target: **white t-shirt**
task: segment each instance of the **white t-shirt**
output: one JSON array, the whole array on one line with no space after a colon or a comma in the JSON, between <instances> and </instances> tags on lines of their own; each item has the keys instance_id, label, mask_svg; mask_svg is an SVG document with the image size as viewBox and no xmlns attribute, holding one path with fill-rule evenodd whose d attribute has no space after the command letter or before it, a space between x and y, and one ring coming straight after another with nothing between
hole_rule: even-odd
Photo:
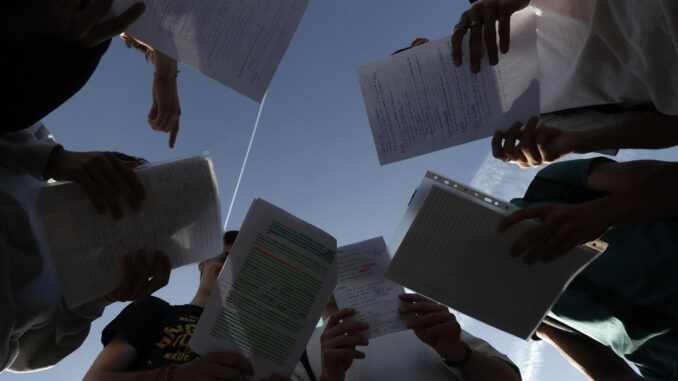
<instances>
[{"instance_id":1,"label":"white t-shirt","mask_svg":"<svg viewBox=\"0 0 678 381\"><path fill-rule=\"evenodd\" d=\"M463 380L459 371L446 365L434 349L417 338L411 329L371 339L368 346L356 348L366 354L364 359L354 360L352 365L345 374L345 381L369 380L409 381L414 380L425 380L429 381L444 380ZM325 327L316 328L306 348L310 364L317 380L321 374L322 370L321 359L320 337ZM486 342L462 330L461 339L471 347L473 351L501 359L512 365L508 357L499 352ZM298 364L291 380L298 381L310 380L302 364Z\"/></svg>"},{"instance_id":2,"label":"white t-shirt","mask_svg":"<svg viewBox=\"0 0 678 381\"><path fill-rule=\"evenodd\" d=\"M534 0L532 4L537 10L538 53L540 66L541 100L541 113L602 104L620 103L630 105L652 102L659 111L668 115L678 115L678 2L674 0Z\"/></svg>"}]
</instances>

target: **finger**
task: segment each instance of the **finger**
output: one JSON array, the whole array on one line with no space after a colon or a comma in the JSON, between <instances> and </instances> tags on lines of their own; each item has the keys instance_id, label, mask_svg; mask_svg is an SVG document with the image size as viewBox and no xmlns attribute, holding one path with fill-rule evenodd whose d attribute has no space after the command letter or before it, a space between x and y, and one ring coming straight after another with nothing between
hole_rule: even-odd
<instances>
[{"instance_id":1,"label":"finger","mask_svg":"<svg viewBox=\"0 0 678 381\"><path fill-rule=\"evenodd\" d=\"M502 53L505 54L509 51L510 37L510 21L512 10L509 6L504 3L499 6L498 14L499 22L499 26L498 33L500 41L500 48Z\"/></svg>"},{"instance_id":2,"label":"finger","mask_svg":"<svg viewBox=\"0 0 678 381\"><path fill-rule=\"evenodd\" d=\"M140 250L137 252L136 275L136 280L131 293L132 299L137 300L141 299L147 286L149 276L145 254L145 250Z\"/></svg>"},{"instance_id":3,"label":"finger","mask_svg":"<svg viewBox=\"0 0 678 381\"><path fill-rule=\"evenodd\" d=\"M354 336L348 335L342 335L332 338L331 340L327 340L324 345L330 348L345 348L349 347L353 348L358 345L365 346L369 344L368 339L363 337Z\"/></svg>"},{"instance_id":4,"label":"finger","mask_svg":"<svg viewBox=\"0 0 678 381\"><path fill-rule=\"evenodd\" d=\"M88 176L96 186L97 190L111 211L115 219L120 219L122 215L122 211L118 203L112 187L109 181L102 174L100 169L96 166L95 162L91 161L83 164L83 167L87 173Z\"/></svg>"},{"instance_id":5,"label":"finger","mask_svg":"<svg viewBox=\"0 0 678 381\"><path fill-rule=\"evenodd\" d=\"M484 6L484 13L483 17L484 21L484 40L488 55L489 65L496 65L498 62L498 56L496 32L497 7L497 3L489 2Z\"/></svg>"},{"instance_id":6,"label":"finger","mask_svg":"<svg viewBox=\"0 0 678 381\"><path fill-rule=\"evenodd\" d=\"M458 67L462 65L462 44L463 38L466 32L458 31L452 34L451 39L452 56L454 64ZM470 21L469 11L467 11L462 14L460 18L460 22L468 26L471 20Z\"/></svg>"},{"instance_id":7,"label":"finger","mask_svg":"<svg viewBox=\"0 0 678 381\"><path fill-rule=\"evenodd\" d=\"M179 119L177 118L176 122L170 133L169 146L170 148L174 148L175 143L179 130Z\"/></svg>"},{"instance_id":8,"label":"finger","mask_svg":"<svg viewBox=\"0 0 678 381\"><path fill-rule=\"evenodd\" d=\"M503 152L510 160L519 164L523 164L526 163L526 159L523 155L521 151L516 147L516 141L520 134L522 124L518 122L513 124L511 128L505 133L504 140Z\"/></svg>"},{"instance_id":9,"label":"finger","mask_svg":"<svg viewBox=\"0 0 678 381\"><path fill-rule=\"evenodd\" d=\"M542 244L544 240L548 238L550 233L554 229L550 221L540 223L540 224L530 229L510 248L509 253L512 256L516 257L532 246Z\"/></svg>"},{"instance_id":10,"label":"finger","mask_svg":"<svg viewBox=\"0 0 678 381\"><path fill-rule=\"evenodd\" d=\"M165 261L162 255L158 251L154 255L154 266L153 277L150 282L148 282L145 291L144 289L143 297L149 296L159 289L165 286L166 284L164 276L165 274Z\"/></svg>"},{"instance_id":11,"label":"finger","mask_svg":"<svg viewBox=\"0 0 678 381\"><path fill-rule=\"evenodd\" d=\"M540 207L525 208L517 211L508 216L501 220L497 227L497 231L501 232L506 230L511 226L520 221L527 219L531 219L538 218L542 219L547 214L548 210L548 206L538 206Z\"/></svg>"},{"instance_id":12,"label":"finger","mask_svg":"<svg viewBox=\"0 0 678 381\"><path fill-rule=\"evenodd\" d=\"M90 46L94 46L115 36L118 35L125 30L135 21L141 16L145 9L145 5L142 3L137 3L124 12L119 16L107 21L101 22L93 26L86 37L87 44Z\"/></svg>"},{"instance_id":13,"label":"finger","mask_svg":"<svg viewBox=\"0 0 678 381\"><path fill-rule=\"evenodd\" d=\"M540 258L542 262L547 263L559 258L564 255L571 250L577 245L575 244L571 244L568 242L561 242L558 246L549 253Z\"/></svg>"},{"instance_id":14,"label":"finger","mask_svg":"<svg viewBox=\"0 0 678 381\"><path fill-rule=\"evenodd\" d=\"M361 359L365 357L365 353L354 349L342 348L331 348L325 350L323 354L326 357L336 361L345 360L349 361L355 359Z\"/></svg>"},{"instance_id":15,"label":"finger","mask_svg":"<svg viewBox=\"0 0 678 381\"><path fill-rule=\"evenodd\" d=\"M553 255L555 251L559 251L572 235L571 232L561 226L558 230L549 235L540 245L529 253L525 260L529 258L532 263L538 260L544 261L545 258L556 259Z\"/></svg>"},{"instance_id":16,"label":"finger","mask_svg":"<svg viewBox=\"0 0 678 381\"><path fill-rule=\"evenodd\" d=\"M105 175L109 182L113 184L114 188L127 199L133 211L137 211L140 210L140 201L139 199L128 184L125 178L113 162L113 161L118 160L112 153L108 153L102 156L95 156L93 159ZM128 171L132 170L121 164L120 167Z\"/></svg>"},{"instance_id":17,"label":"finger","mask_svg":"<svg viewBox=\"0 0 678 381\"><path fill-rule=\"evenodd\" d=\"M403 301L412 303L419 302L433 302L433 301L419 294L413 293L403 293L398 295L399 299Z\"/></svg>"},{"instance_id":18,"label":"finger","mask_svg":"<svg viewBox=\"0 0 678 381\"><path fill-rule=\"evenodd\" d=\"M94 206L98 214L104 214L106 209L105 204L98 192L96 186L92 180L87 173L87 171L83 168L77 176L77 183L83 187L87 195L91 202Z\"/></svg>"},{"instance_id":19,"label":"finger","mask_svg":"<svg viewBox=\"0 0 678 381\"><path fill-rule=\"evenodd\" d=\"M155 100L154 100L150 110L147 116L149 124L151 124L152 127L153 125L153 124L156 120L158 116L158 106Z\"/></svg>"},{"instance_id":20,"label":"finger","mask_svg":"<svg viewBox=\"0 0 678 381\"><path fill-rule=\"evenodd\" d=\"M247 378L243 371L238 369L233 368L219 365L216 363L209 373L211 373L212 378L210 380L214 379L217 380L240 381L247 381Z\"/></svg>"},{"instance_id":21,"label":"finger","mask_svg":"<svg viewBox=\"0 0 678 381\"><path fill-rule=\"evenodd\" d=\"M482 32L483 14L480 6L474 6L471 10L471 16L472 22L476 24L470 28L469 49L471 72L476 73L480 71L480 62L482 55Z\"/></svg>"},{"instance_id":22,"label":"finger","mask_svg":"<svg viewBox=\"0 0 678 381\"><path fill-rule=\"evenodd\" d=\"M451 320L456 320L454 316L447 312L433 312L435 313L430 313L424 316L414 318L407 321L406 324L407 328L415 330L420 330L435 325L450 321Z\"/></svg>"},{"instance_id":23,"label":"finger","mask_svg":"<svg viewBox=\"0 0 678 381\"><path fill-rule=\"evenodd\" d=\"M542 157L539 149L536 143L536 130L538 119L534 117L528 121L521 135L519 147L524 156L526 157L530 166L536 166L541 165Z\"/></svg>"},{"instance_id":24,"label":"finger","mask_svg":"<svg viewBox=\"0 0 678 381\"><path fill-rule=\"evenodd\" d=\"M243 356L239 354L235 353L221 352L214 352L212 353L214 361L220 365L227 367L233 368L251 375L254 373L253 368L249 360Z\"/></svg>"},{"instance_id":25,"label":"finger","mask_svg":"<svg viewBox=\"0 0 678 381\"><path fill-rule=\"evenodd\" d=\"M147 196L145 188L139 179L134 170L127 165L121 160L116 157L112 154L108 155L109 160L124 178L126 182L131 188L136 197L141 200L145 200ZM137 165L139 164L135 162Z\"/></svg>"},{"instance_id":26,"label":"finger","mask_svg":"<svg viewBox=\"0 0 678 381\"><path fill-rule=\"evenodd\" d=\"M419 302L412 304L406 304L399 307L399 312L403 314L410 314L414 313L419 314L425 314L434 312L447 311L447 307L433 302Z\"/></svg>"},{"instance_id":27,"label":"finger","mask_svg":"<svg viewBox=\"0 0 678 381\"><path fill-rule=\"evenodd\" d=\"M326 326L325 331L326 331L334 327L338 324L340 320L353 314L355 309L351 308L345 308L335 312L330 315L330 318Z\"/></svg>"},{"instance_id":28,"label":"finger","mask_svg":"<svg viewBox=\"0 0 678 381\"><path fill-rule=\"evenodd\" d=\"M494 157L503 161L509 161L508 157L504 154L502 146L503 139L505 135L504 131L498 130L494 133L491 144L492 149L492 153ZM518 123L520 122L515 122Z\"/></svg>"},{"instance_id":29,"label":"finger","mask_svg":"<svg viewBox=\"0 0 678 381\"><path fill-rule=\"evenodd\" d=\"M341 335L348 334L352 332L364 330L368 328L368 324L363 321L352 321L350 322L343 322L339 324L331 329L326 331L321 337L321 340L327 340Z\"/></svg>"}]
</instances>

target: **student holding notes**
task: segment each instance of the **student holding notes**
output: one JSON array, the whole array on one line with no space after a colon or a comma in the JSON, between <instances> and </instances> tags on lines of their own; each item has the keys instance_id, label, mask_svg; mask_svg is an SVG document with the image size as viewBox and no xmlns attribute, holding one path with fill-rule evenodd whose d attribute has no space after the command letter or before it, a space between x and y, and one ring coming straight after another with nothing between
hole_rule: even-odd
<instances>
[{"instance_id":1,"label":"student holding notes","mask_svg":"<svg viewBox=\"0 0 678 381\"><path fill-rule=\"evenodd\" d=\"M235 381L248 379L245 376L253 374L252 365L242 355L234 353L210 353L200 358L188 345L201 315L237 235L237 230L224 233L224 249L222 253L199 263L200 279L196 294L189 304L173 306L158 298L152 297L130 304L105 328L102 334L103 349L85 376L84 381L127 380L133 381L142 380L194 381L213 380ZM270 380L285 380L281 377L273 376Z\"/></svg>"},{"instance_id":2,"label":"student holding notes","mask_svg":"<svg viewBox=\"0 0 678 381\"><path fill-rule=\"evenodd\" d=\"M446 307L417 294L402 294L398 297L403 303L399 310L400 314L412 316L407 322L407 329L369 340L358 335L369 326L365 321L346 321L355 311L351 308L338 309L333 298L323 312L324 325L316 329L307 347L310 370L297 367L293 380L309 380L314 379L322 381L365 380L383 379L388 380L503 380L508 381L521 379L519 370L509 359L483 340L475 337L462 329L454 316ZM314 373L312 379L309 371Z\"/></svg>"}]
</instances>

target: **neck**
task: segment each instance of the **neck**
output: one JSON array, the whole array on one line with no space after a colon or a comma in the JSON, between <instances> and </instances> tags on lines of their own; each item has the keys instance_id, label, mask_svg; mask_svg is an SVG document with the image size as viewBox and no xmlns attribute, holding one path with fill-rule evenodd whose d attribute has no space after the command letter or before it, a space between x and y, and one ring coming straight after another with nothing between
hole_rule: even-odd
<instances>
[{"instance_id":1,"label":"neck","mask_svg":"<svg viewBox=\"0 0 678 381\"><path fill-rule=\"evenodd\" d=\"M205 307L209 299L210 294L206 292L205 292L201 289L200 288L190 303L191 305L195 305L201 307Z\"/></svg>"}]
</instances>

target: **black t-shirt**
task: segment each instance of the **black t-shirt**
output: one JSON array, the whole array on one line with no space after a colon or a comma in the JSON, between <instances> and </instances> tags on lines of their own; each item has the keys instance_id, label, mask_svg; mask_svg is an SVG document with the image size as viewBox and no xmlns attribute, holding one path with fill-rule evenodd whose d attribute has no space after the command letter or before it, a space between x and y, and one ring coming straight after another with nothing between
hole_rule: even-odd
<instances>
[{"instance_id":1,"label":"black t-shirt","mask_svg":"<svg viewBox=\"0 0 678 381\"><path fill-rule=\"evenodd\" d=\"M107 325L102 334L102 342L105 347L119 332L137 350L138 356L130 371L156 368L170 364L182 364L200 356L193 352L188 344L195 329L199 318L203 311L202 307L191 305L172 306L161 299L151 296L141 301L135 302L127 306L112 322Z\"/></svg>"}]
</instances>

